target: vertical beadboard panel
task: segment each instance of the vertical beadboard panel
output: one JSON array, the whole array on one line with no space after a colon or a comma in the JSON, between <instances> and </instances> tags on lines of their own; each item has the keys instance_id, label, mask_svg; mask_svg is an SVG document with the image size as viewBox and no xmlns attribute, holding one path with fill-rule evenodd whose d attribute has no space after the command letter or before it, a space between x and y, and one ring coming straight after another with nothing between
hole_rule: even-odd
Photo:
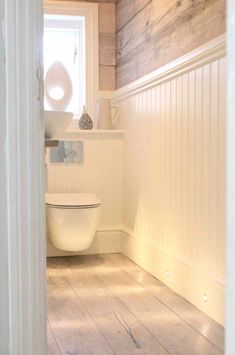
<instances>
[{"instance_id":1,"label":"vertical beadboard panel","mask_svg":"<svg viewBox=\"0 0 235 355\"><path fill-rule=\"evenodd\" d=\"M222 58L219 62L219 93L218 98L219 102L218 113L218 144L217 148L218 162L218 189L219 187L218 196L218 217L217 224L218 232L216 244L217 244L216 253L218 269L223 276L225 273L225 251L226 243L224 242L225 226L225 213L226 209L225 204L225 185L226 187L225 179L226 181L225 174L226 138L226 120L224 119L226 116L226 98L224 94L226 91L227 84L226 81L226 59Z\"/></svg>"},{"instance_id":2,"label":"vertical beadboard panel","mask_svg":"<svg viewBox=\"0 0 235 355\"><path fill-rule=\"evenodd\" d=\"M224 207L225 194L224 190L225 182L225 80L226 60L222 58L156 85L152 88L143 90L119 102L121 117L124 127L124 224L131 232L133 236L153 244L168 253L197 266L220 280L224 279L225 214Z\"/></svg>"}]
</instances>

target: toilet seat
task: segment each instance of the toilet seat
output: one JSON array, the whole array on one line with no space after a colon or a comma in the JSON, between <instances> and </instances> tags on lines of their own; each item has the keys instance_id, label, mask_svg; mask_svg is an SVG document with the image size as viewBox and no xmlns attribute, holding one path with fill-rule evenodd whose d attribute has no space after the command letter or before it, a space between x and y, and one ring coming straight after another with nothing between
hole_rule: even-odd
<instances>
[{"instance_id":1,"label":"toilet seat","mask_svg":"<svg viewBox=\"0 0 235 355\"><path fill-rule=\"evenodd\" d=\"M101 205L101 203L94 194L90 193L47 193L46 196L46 205L53 208L72 209L80 209L95 208Z\"/></svg>"}]
</instances>

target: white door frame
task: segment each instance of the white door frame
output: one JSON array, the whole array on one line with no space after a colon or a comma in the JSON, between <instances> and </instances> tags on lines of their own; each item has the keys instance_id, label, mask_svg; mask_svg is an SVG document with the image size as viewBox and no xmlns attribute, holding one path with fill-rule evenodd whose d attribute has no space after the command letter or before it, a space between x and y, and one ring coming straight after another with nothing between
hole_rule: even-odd
<instances>
[{"instance_id":1,"label":"white door frame","mask_svg":"<svg viewBox=\"0 0 235 355\"><path fill-rule=\"evenodd\" d=\"M227 194L226 199L227 231L227 275L226 290L227 288L226 297L226 355L235 355L235 342L234 338L235 332L235 35L235 4L234 0L227 0L227 22L228 38L227 42L228 64L228 104L227 127Z\"/></svg>"},{"instance_id":2,"label":"white door frame","mask_svg":"<svg viewBox=\"0 0 235 355\"><path fill-rule=\"evenodd\" d=\"M0 91L0 133L1 137L0 196L1 219L0 252L1 263L0 284L0 353L6 355L46 355L46 314L45 291L45 239L44 206L44 130L42 116L41 95L42 84L40 78L41 74L42 36L42 0L2 0L0 4Z\"/></svg>"}]
</instances>

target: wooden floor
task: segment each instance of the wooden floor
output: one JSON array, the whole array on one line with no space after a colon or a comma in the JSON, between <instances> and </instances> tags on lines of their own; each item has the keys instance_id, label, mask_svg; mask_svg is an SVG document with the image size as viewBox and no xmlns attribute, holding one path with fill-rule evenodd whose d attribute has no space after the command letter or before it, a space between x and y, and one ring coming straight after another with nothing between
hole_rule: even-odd
<instances>
[{"instance_id":1,"label":"wooden floor","mask_svg":"<svg viewBox=\"0 0 235 355\"><path fill-rule=\"evenodd\" d=\"M186 355L223 354L223 328L211 320L152 276L123 256L118 254L113 255L87 256L56 258L48 258L48 355L55 355L84 355L92 354L99 355L114 354L129 355L133 354L146 355L154 354L159 355L171 354Z\"/></svg>"}]
</instances>

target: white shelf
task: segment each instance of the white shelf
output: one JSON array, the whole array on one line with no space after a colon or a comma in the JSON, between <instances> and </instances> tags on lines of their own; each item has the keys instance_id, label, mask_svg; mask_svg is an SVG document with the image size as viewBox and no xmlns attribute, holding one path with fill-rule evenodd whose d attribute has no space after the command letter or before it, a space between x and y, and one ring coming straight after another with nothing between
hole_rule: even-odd
<instances>
[{"instance_id":1,"label":"white shelf","mask_svg":"<svg viewBox=\"0 0 235 355\"><path fill-rule=\"evenodd\" d=\"M78 138L85 139L89 139L102 138L100 139L111 138L115 139L118 138L123 138L123 130L86 130L74 129L70 129L65 132L61 135L55 138L59 140L68 139L80 139Z\"/></svg>"},{"instance_id":2,"label":"white shelf","mask_svg":"<svg viewBox=\"0 0 235 355\"><path fill-rule=\"evenodd\" d=\"M90 130L86 130L76 129L78 130L72 129L74 130L69 130L66 132L64 133L72 133L85 134L89 133L90 134L118 134L123 133L123 130L96 130L98 129Z\"/></svg>"}]
</instances>

